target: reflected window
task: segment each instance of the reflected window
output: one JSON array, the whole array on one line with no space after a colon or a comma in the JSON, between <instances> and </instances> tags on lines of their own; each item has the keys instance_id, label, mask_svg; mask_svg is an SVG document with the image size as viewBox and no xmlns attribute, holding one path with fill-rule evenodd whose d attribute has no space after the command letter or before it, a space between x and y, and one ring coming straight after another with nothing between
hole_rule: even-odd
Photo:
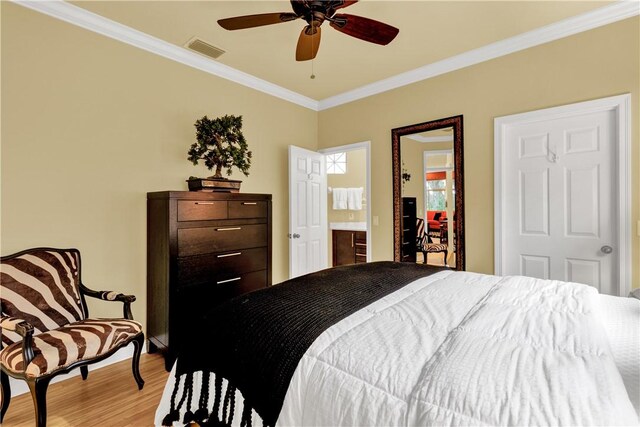
<instances>
[{"instance_id":1,"label":"reflected window","mask_svg":"<svg viewBox=\"0 0 640 427\"><path fill-rule=\"evenodd\" d=\"M347 169L347 157L345 152L340 153L328 154L326 157L326 164L327 174L345 174Z\"/></svg>"},{"instance_id":2,"label":"reflected window","mask_svg":"<svg viewBox=\"0 0 640 427\"><path fill-rule=\"evenodd\" d=\"M441 211L446 210L447 205L446 200L446 179L439 179L427 179L426 184L426 191L427 209L433 211ZM455 197L455 183L452 181L452 189ZM440 174L444 175L444 172Z\"/></svg>"}]
</instances>

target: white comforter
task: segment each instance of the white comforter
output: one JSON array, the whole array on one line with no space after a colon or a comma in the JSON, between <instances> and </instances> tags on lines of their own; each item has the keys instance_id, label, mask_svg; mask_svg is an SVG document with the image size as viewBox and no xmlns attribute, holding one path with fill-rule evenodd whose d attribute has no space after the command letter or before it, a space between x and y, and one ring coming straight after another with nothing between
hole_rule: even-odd
<instances>
[{"instance_id":1,"label":"white comforter","mask_svg":"<svg viewBox=\"0 0 640 427\"><path fill-rule=\"evenodd\" d=\"M623 384L598 315L596 290L584 285L519 277L500 277L460 272L443 272L416 281L365 308L330 328L317 339L302 358L290 384L278 422L278 427L307 425L328 426L347 425L370 426L447 425L636 425L638 419ZM166 390L156 418L161 420L168 396Z\"/></svg>"}]
</instances>

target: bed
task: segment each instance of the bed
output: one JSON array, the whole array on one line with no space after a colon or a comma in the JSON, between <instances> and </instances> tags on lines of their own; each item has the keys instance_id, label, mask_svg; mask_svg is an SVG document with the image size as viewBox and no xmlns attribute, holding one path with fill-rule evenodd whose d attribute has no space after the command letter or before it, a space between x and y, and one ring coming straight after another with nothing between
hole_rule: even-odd
<instances>
[{"instance_id":1,"label":"bed","mask_svg":"<svg viewBox=\"0 0 640 427\"><path fill-rule=\"evenodd\" d=\"M638 401L640 397L640 300L602 295L586 285L521 277L500 277L407 264L380 262L329 269L237 298L209 312L203 321L211 330L206 334L197 328L211 351L204 351L202 342L180 352L156 412L155 425L181 425L195 420L204 425L276 425L281 426L402 425L638 425Z\"/></svg>"}]
</instances>

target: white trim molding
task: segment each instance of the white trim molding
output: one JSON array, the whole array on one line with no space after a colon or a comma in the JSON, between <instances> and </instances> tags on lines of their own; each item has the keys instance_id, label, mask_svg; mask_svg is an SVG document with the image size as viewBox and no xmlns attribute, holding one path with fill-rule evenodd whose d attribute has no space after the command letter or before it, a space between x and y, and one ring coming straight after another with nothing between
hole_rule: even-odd
<instances>
[{"instance_id":1,"label":"white trim molding","mask_svg":"<svg viewBox=\"0 0 640 427\"><path fill-rule=\"evenodd\" d=\"M508 116L499 117L494 119L494 274L502 276L503 264L504 232L502 228L504 213L504 193L503 168L506 162L503 149L506 142L506 134L507 128L516 124L522 124L563 118L581 114L608 111L614 112L616 119L615 125L617 137L614 155L616 161L617 173L614 177L617 189L615 194L618 210L618 228L617 232L618 242L618 290L619 296L627 296L631 290L632 268L631 196L631 94L624 94L615 96Z\"/></svg>"},{"instance_id":2,"label":"white trim molding","mask_svg":"<svg viewBox=\"0 0 640 427\"><path fill-rule=\"evenodd\" d=\"M231 67L210 59L184 48L165 41L61 0L32 1L28 0L13 0L14 3L119 41L188 66L282 99L315 111L318 109L318 101Z\"/></svg>"},{"instance_id":3,"label":"white trim molding","mask_svg":"<svg viewBox=\"0 0 640 427\"><path fill-rule=\"evenodd\" d=\"M69 23L128 44L191 67L282 99L315 111L321 111L404 86L549 42L635 16L640 15L640 2L632 0L619 1L595 10L579 15L497 42L360 87L319 101L205 57L179 46L172 44L79 7L61 0L11 0L15 3Z\"/></svg>"}]
</instances>

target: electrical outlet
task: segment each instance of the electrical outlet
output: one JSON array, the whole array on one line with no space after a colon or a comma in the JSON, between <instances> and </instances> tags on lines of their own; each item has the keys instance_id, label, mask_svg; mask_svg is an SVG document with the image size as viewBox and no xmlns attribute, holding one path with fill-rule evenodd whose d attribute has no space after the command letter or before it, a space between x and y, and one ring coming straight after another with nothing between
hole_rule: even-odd
<instances>
[{"instance_id":1,"label":"electrical outlet","mask_svg":"<svg viewBox=\"0 0 640 427\"><path fill-rule=\"evenodd\" d=\"M379 217L377 216L373 216L373 224L374 226L378 226L379 224Z\"/></svg>"}]
</instances>

